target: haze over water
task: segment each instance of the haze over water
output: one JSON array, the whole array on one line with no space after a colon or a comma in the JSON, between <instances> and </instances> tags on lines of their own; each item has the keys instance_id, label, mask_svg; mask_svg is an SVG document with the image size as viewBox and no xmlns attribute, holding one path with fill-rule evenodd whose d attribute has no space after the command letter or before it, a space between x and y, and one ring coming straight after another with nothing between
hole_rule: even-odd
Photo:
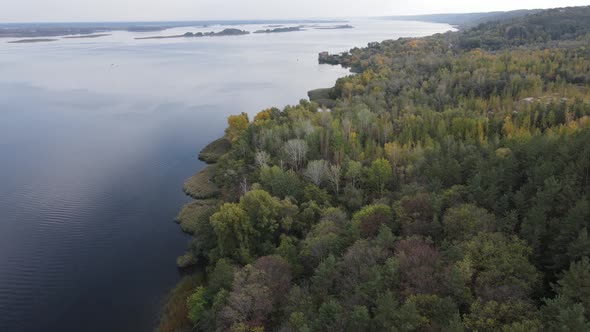
<instances>
[{"instance_id":1,"label":"haze over water","mask_svg":"<svg viewBox=\"0 0 590 332\"><path fill-rule=\"evenodd\" d=\"M164 296L180 277L174 259L185 251L187 239L173 221L181 206L188 201L181 190L183 181L203 166L196 158L198 151L210 141L223 135L227 115L246 112L252 116L264 108L297 103L310 89L333 86L337 78L349 74L344 68L318 64L317 54L322 51L339 52L374 41L432 34L449 30L450 26L441 24L371 20L350 20L355 29L339 30L311 30L296 32L223 37L152 40L134 40L133 37L182 34L188 31L221 31L223 26L173 29L155 33L113 32L111 36L94 39L65 39L49 43L9 44L0 38L0 209L0 331L152 331ZM260 25L236 26L249 31L261 29Z\"/></svg>"}]
</instances>

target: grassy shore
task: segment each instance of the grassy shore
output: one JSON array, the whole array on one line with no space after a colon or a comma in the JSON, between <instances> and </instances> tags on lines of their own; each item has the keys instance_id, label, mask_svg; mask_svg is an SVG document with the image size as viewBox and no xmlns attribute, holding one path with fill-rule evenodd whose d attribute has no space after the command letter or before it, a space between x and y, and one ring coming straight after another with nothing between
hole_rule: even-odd
<instances>
[{"instance_id":1,"label":"grassy shore","mask_svg":"<svg viewBox=\"0 0 590 332\"><path fill-rule=\"evenodd\" d=\"M218 201L214 199L208 199L206 200L196 200L183 206L176 219L182 230L187 233L192 234L196 231L197 224L204 220L208 220L215 210L217 206Z\"/></svg>"},{"instance_id":2,"label":"grassy shore","mask_svg":"<svg viewBox=\"0 0 590 332\"><path fill-rule=\"evenodd\" d=\"M159 325L156 330L158 332L175 332L192 331L192 325L188 318L188 309L186 304L186 300L193 291L197 287L203 283L204 279L202 273L185 277L171 290L165 302L161 315Z\"/></svg>"},{"instance_id":3,"label":"grassy shore","mask_svg":"<svg viewBox=\"0 0 590 332\"><path fill-rule=\"evenodd\" d=\"M211 165L204 168L199 172L191 177L185 182L184 187L184 192L193 198L198 199L207 199L214 198L220 195L219 189L211 180L214 175L215 169L215 165Z\"/></svg>"},{"instance_id":4,"label":"grassy shore","mask_svg":"<svg viewBox=\"0 0 590 332\"><path fill-rule=\"evenodd\" d=\"M221 138L214 141L209 144L200 152L198 156L199 160L203 161L209 164L216 163L220 157L227 153L231 147L231 143L225 138Z\"/></svg>"}]
</instances>

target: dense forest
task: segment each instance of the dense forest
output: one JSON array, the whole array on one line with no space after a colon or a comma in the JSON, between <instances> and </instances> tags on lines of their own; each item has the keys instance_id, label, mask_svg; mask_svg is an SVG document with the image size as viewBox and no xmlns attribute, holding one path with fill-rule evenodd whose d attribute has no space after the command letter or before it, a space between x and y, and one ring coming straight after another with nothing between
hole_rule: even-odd
<instances>
[{"instance_id":1,"label":"dense forest","mask_svg":"<svg viewBox=\"0 0 590 332\"><path fill-rule=\"evenodd\" d=\"M178 260L179 266L199 265L205 274L186 277L174 291L161 319L161 331L590 331L590 7L547 10L522 17L481 24L470 29L423 38L386 41L329 57L329 61L349 67L356 73L341 79L319 99L303 100L297 105L263 110L250 120L246 114L230 116L224 137L205 148L200 157L212 164L185 183L185 192L198 199L183 208L178 219L184 231L192 234L189 252Z\"/></svg>"}]
</instances>

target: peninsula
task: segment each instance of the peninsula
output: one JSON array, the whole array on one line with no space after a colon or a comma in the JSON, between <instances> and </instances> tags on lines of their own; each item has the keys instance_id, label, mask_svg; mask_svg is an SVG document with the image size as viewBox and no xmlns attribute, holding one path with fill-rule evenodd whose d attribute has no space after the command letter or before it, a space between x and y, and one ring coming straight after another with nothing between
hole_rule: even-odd
<instances>
[{"instance_id":1,"label":"peninsula","mask_svg":"<svg viewBox=\"0 0 590 332\"><path fill-rule=\"evenodd\" d=\"M590 6L546 10L503 18L457 31L420 38L403 38L374 43L339 54L321 53L318 60L351 68L355 74L339 79L332 88L313 91L296 105L262 110L251 120L246 113L230 116L223 137L207 146L199 157L211 164L186 182L183 190L197 200L184 207L178 217L183 230L193 235L187 253L176 262L183 267L197 264L206 276L186 276L172 293L161 319L163 331L590 331L590 144ZM330 103L329 111L320 105Z\"/></svg>"}]
</instances>

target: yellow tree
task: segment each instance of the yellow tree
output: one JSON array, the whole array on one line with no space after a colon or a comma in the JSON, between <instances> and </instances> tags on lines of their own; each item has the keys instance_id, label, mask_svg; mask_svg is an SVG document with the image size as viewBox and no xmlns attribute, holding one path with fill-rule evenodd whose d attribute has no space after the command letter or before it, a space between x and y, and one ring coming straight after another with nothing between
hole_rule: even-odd
<instances>
[{"instance_id":1,"label":"yellow tree","mask_svg":"<svg viewBox=\"0 0 590 332\"><path fill-rule=\"evenodd\" d=\"M243 131L247 129L249 122L248 115L242 112L240 115L233 115L229 116L227 120L228 124L228 128L225 131L225 137L232 143L236 141Z\"/></svg>"}]
</instances>

